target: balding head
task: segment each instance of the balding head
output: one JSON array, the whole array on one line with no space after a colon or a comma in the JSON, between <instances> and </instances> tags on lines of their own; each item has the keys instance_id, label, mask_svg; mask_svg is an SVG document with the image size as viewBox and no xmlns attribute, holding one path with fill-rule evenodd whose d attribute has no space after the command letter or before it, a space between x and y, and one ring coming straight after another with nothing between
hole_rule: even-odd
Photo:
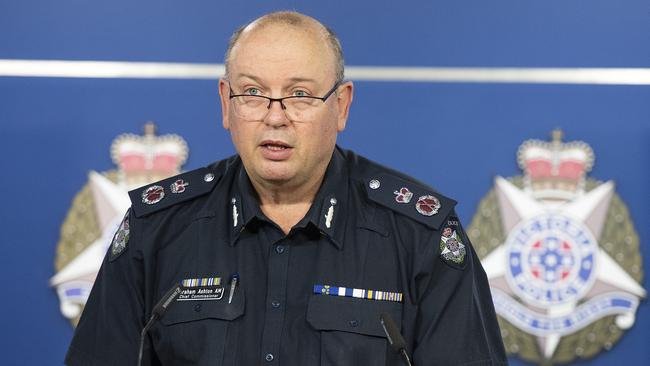
<instances>
[{"instance_id":1,"label":"balding head","mask_svg":"<svg viewBox=\"0 0 650 366\"><path fill-rule=\"evenodd\" d=\"M301 32L310 33L316 38L322 41L323 46L333 59L334 67L335 79L338 83L344 79L344 61L342 49L339 40L333 31L312 17L297 12L289 11L283 11L267 14L241 27L231 36L227 50L224 58L226 77L229 78L230 64L233 52L242 38L271 26L285 26Z\"/></svg>"},{"instance_id":2,"label":"balding head","mask_svg":"<svg viewBox=\"0 0 650 366\"><path fill-rule=\"evenodd\" d=\"M353 84L349 82L340 83L343 76L343 62L338 41L331 31L312 18L295 12L281 12L266 15L241 28L233 35L226 57L226 76L219 81L219 92L222 110L222 124L230 133L234 146L242 161L251 182L262 199L277 197L273 192L285 194L293 200L308 188L314 194L320 185L334 150L338 133L344 130L353 96Z\"/></svg>"}]
</instances>

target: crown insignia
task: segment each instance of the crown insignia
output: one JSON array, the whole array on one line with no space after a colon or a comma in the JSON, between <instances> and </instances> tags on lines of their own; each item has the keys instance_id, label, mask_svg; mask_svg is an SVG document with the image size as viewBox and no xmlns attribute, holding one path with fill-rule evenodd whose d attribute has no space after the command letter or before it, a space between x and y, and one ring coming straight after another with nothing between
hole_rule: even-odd
<instances>
[{"instance_id":1,"label":"crown insignia","mask_svg":"<svg viewBox=\"0 0 650 366\"><path fill-rule=\"evenodd\" d=\"M153 181L161 180L180 173L180 168L186 161L188 154L188 148L184 139L174 134L156 136L156 128L153 122L147 122L144 127L144 135L126 134L119 135L113 142L111 148L111 156L114 163L118 166L119 174L119 184L124 185L129 189L141 186Z\"/></svg>"},{"instance_id":2,"label":"crown insignia","mask_svg":"<svg viewBox=\"0 0 650 366\"><path fill-rule=\"evenodd\" d=\"M537 140L527 140L519 147L517 155L519 167L525 172L524 180L525 190L537 199L553 201L559 201L571 200L583 194L585 190L585 175L592 169L594 161L594 154L590 146L581 141L574 141L566 143L562 142L562 131L557 129L552 132L552 142Z\"/></svg>"}]
</instances>

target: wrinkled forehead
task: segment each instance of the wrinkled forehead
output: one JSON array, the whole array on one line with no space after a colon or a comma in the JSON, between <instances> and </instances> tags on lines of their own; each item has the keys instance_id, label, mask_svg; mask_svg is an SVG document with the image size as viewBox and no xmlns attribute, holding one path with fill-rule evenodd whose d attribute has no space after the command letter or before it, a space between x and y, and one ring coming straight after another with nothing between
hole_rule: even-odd
<instances>
[{"instance_id":1,"label":"wrinkled forehead","mask_svg":"<svg viewBox=\"0 0 650 366\"><path fill-rule=\"evenodd\" d=\"M231 53L229 63L229 77L232 82L237 82L243 77L248 77L252 76L258 80L270 83L282 82L283 80L310 79L327 84L335 81L335 56L324 33L317 28L313 27L297 26L281 24L274 24L262 26L255 26L244 31Z\"/></svg>"}]
</instances>

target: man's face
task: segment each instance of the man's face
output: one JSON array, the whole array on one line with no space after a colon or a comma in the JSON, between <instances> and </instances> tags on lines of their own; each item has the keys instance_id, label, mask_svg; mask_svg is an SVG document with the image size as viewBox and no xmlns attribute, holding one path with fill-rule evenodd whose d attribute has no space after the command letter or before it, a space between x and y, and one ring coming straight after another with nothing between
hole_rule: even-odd
<instances>
[{"instance_id":1,"label":"man's face","mask_svg":"<svg viewBox=\"0 0 650 366\"><path fill-rule=\"evenodd\" d=\"M328 163L335 145L337 133L344 129L352 96L352 83L344 84L324 102L318 101L306 120L293 121L288 119L279 102L273 102L263 119L255 121L246 120L237 116L229 99L230 86L235 94L259 94L275 98L305 94L321 97L331 89L335 82L335 64L332 52L315 32L284 25L270 25L243 34L231 53L228 81L220 80L220 93L223 117L223 126L230 131L233 143L242 160L250 178L258 183L289 187L295 187L320 178Z\"/></svg>"}]
</instances>

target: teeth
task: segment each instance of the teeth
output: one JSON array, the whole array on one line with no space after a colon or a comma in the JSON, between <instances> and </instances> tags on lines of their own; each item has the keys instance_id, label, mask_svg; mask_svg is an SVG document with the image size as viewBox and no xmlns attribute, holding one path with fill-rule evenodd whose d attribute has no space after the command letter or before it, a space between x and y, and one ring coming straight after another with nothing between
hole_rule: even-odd
<instances>
[{"instance_id":1,"label":"teeth","mask_svg":"<svg viewBox=\"0 0 650 366\"><path fill-rule=\"evenodd\" d=\"M286 149L286 147L285 146L275 145L266 145L267 148L271 150L277 151Z\"/></svg>"}]
</instances>

